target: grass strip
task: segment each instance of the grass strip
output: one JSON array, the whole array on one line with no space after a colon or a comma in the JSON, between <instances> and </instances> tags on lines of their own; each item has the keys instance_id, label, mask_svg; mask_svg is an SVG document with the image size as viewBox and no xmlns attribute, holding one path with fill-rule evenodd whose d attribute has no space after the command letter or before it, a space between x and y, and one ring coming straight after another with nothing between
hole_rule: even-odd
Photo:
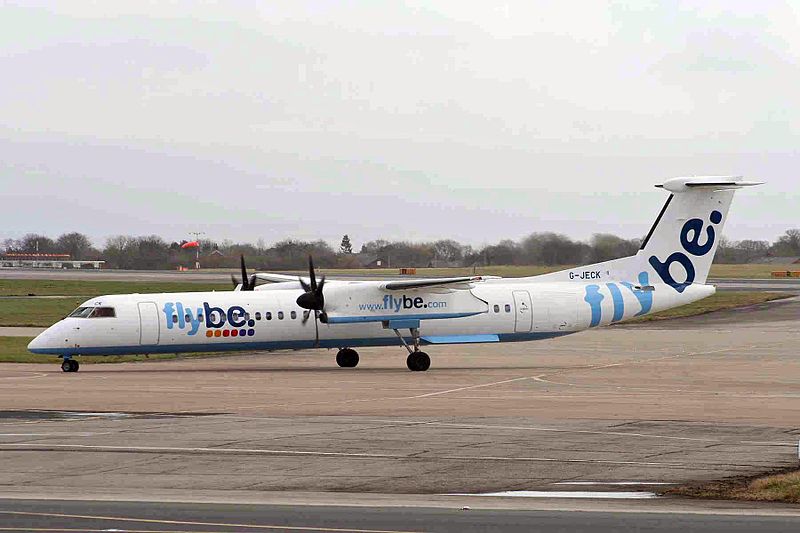
<instances>
[{"instance_id":1,"label":"grass strip","mask_svg":"<svg viewBox=\"0 0 800 533\"><path fill-rule=\"evenodd\" d=\"M669 495L705 499L717 499L793 503L800 503L800 471L794 468L778 471L763 475L747 477L737 477L719 481L688 485L667 490L664 494Z\"/></svg>"},{"instance_id":2,"label":"grass strip","mask_svg":"<svg viewBox=\"0 0 800 533\"><path fill-rule=\"evenodd\" d=\"M165 282L113 281L101 280L97 281L87 280L55 280L1 279L0 284L0 296L23 296L34 295L38 296L67 295L84 296L84 299L100 295L138 293L189 292L220 290L230 291L233 286L229 283L191 282L185 281Z\"/></svg>"},{"instance_id":3,"label":"grass strip","mask_svg":"<svg viewBox=\"0 0 800 533\"><path fill-rule=\"evenodd\" d=\"M57 356L33 354L27 351L27 346L33 337L0 337L0 362L60 364L60 360ZM205 352L201 353L179 354L155 354L147 356L141 355L86 356L79 356L75 358L82 364L95 364L163 360L216 357L225 355L221 352Z\"/></svg>"},{"instance_id":4,"label":"grass strip","mask_svg":"<svg viewBox=\"0 0 800 533\"><path fill-rule=\"evenodd\" d=\"M707 314L713 312L750 306L795 296L793 293L773 292L727 291L721 291L709 297L699 301L679 307L632 319L621 323L626 324L665 320L677 318L682 318Z\"/></svg>"}]
</instances>

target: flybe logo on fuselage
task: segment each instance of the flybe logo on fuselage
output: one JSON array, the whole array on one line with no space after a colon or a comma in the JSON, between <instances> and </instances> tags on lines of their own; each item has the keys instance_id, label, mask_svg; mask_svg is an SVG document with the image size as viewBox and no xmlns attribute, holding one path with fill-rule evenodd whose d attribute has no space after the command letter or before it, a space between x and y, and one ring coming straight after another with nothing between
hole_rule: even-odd
<instances>
[{"instance_id":1,"label":"flybe logo on fuselage","mask_svg":"<svg viewBox=\"0 0 800 533\"><path fill-rule=\"evenodd\" d=\"M255 327L255 320L249 318L244 308L240 306L231 306L226 308L211 306L208 302L203 302L203 306L193 309L179 302L168 302L164 304L163 310L166 319L167 329L177 328L181 330L188 329L187 334L191 336L197 333L202 324L209 330L219 329L227 327L234 328L230 335L235 336L254 335L254 329L245 329ZM240 331L235 328L245 328Z\"/></svg>"},{"instance_id":2,"label":"flybe logo on fuselage","mask_svg":"<svg viewBox=\"0 0 800 533\"><path fill-rule=\"evenodd\" d=\"M695 281L696 272L693 262L685 253L679 251L671 254L662 263L655 254L649 258L649 263L664 282L674 288L677 292L681 293ZM718 211L714 210L710 215L711 226L706 227L706 243L700 244L701 235L705 222L698 218L689 219L682 227L680 235L680 242L685 252L697 257L705 256L713 249L716 235L713 225L717 225L722 221L723 215ZM681 282L677 281L670 272L670 267L676 263L680 264L685 272L685 280Z\"/></svg>"}]
</instances>

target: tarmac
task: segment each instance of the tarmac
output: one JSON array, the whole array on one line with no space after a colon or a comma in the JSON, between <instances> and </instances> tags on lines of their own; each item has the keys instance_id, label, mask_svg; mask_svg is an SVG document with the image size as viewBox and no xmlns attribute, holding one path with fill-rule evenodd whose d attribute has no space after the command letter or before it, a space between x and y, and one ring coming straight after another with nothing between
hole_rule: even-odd
<instances>
[{"instance_id":1,"label":"tarmac","mask_svg":"<svg viewBox=\"0 0 800 533\"><path fill-rule=\"evenodd\" d=\"M753 475L798 465L800 390L800 297L690 318L602 328L557 339L530 343L431 347L432 369L416 374L406 370L402 347L361 349L361 364L355 369L336 368L333 351L303 351L114 364L84 364L77 374L61 373L59 364L0 364L0 499L0 531L245 531L268 530L317 531L528 531L538 528L569 531L614 531L623 530L787 531L800 528L798 506L689 500L657 495L675 485ZM735 290L800 290L800 283L781 280L731 280L723 283ZM36 328L2 328L0 334L34 335Z\"/></svg>"},{"instance_id":2,"label":"tarmac","mask_svg":"<svg viewBox=\"0 0 800 533\"><path fill-rule=\"evenodd\" d=\"M800 520L788 513L750 514L745 512L691 511L670 512L654 511L623 512L611 510L576 511L571 509L541 509L535 510L479 509L449 506L351 506L339 504L297 506L292 504L254 505L123 502L72 500L54 501L0 500L0 531L44 531L55 533L125 531L151 532L218 532L277 531L377 533L393 533L429 531L461 533L493 531L515 532L550 531L605 533L623 531L673 532L698 531L719 533L784 532L796 530Z\"/></svg>"},{"instance_id":3,"label":"tarmac","mask_svg":"<svg viewBox=\"0 0 800 533\"><path fill-rule=\"evenodd\" d=\"M502 491L622 490L662 491L667 485L754 474L798 464L800 365L798 356L800 298L703 316L634 326L614 326L553 340L515 344L437 347L430 350L433 367L426 373L407 372L402 348L362 349L359 368L338 369L332 351L306 351L110 365L84 365L78 374L62 374L55 360L52 365L2 364L0 389L0 496L112 495L116 499L140 500L148 495L203 494L206 501L283 493L416 494L474 494Z\"/></svg>"}]
</instances>

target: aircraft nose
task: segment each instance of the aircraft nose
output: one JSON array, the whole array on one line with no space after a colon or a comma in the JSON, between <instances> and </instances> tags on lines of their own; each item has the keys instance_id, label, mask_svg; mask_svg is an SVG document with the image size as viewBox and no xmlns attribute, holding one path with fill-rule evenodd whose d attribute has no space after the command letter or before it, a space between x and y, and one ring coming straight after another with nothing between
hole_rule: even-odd
<instances>
[{"instance_id":1,"label":"aircraft nose","mask_svg":"<svg viewBox=\"0 0 800 533\"><path fill-rule=\"evenodd\" d=\"M45 347L45 343L44 338L46 331L36 336L27 346L28 351L35 353L39 350Z\"/></svg>"},{"instance_id":2,"label":"aircraft nose","mask_svg":"<svg viewBox=\"0 0 800 533\"><path fill-rule=\"evenodd\" d=\"M31 353L40 354L50 354L52 349L57 348L53 342L54 336L54 326L50 327L38 335L28 344L27 348Z\"/></svg>"}]
</instances>

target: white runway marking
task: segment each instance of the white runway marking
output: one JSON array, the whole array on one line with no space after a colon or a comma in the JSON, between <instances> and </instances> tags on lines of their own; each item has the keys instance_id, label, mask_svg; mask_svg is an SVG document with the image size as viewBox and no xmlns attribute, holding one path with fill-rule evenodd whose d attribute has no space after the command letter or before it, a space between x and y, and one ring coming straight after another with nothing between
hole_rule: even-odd
<instances>
[{"instance_id":1,"label":"white runway marking","mask_svg":"<svg viewBox=\"0 0 800 533\"><path fill-rule=\"evenodd\" d=\"M604 485L613 486L665 486L674 485L674 483L658 482L641 482L631 481L615 482L593 481L566 481L564 482L556 482L551 485L588 486Z\"/></svg>"},{"instance_id":2,"label":"white runway marking","mask_svg":"<svg viewBox=\"0 0 800 533\"><path fill-rule=\"evenodd\" d=\"M441 395L467 390L489 387L518 381L528 380L530 378L526 376L488 383L469 386L462 387L441 391L434 392L408 397L402 399L415 399L424 398Z\"/></svg>"},{"instance_id":3,"label":"white runway marking","mask_svg":"<svg viewBox=\"0 0 800 533\"><path fill-rule=\"evenodd\" d=\"M504 497L546 498L563 498L586 499L651 499L659 497L655 493L649 492L612 492L590 491L505 491L503 492L472 494L458 494L458 496L481 496Z\"/></svg>"}]
</instances>

